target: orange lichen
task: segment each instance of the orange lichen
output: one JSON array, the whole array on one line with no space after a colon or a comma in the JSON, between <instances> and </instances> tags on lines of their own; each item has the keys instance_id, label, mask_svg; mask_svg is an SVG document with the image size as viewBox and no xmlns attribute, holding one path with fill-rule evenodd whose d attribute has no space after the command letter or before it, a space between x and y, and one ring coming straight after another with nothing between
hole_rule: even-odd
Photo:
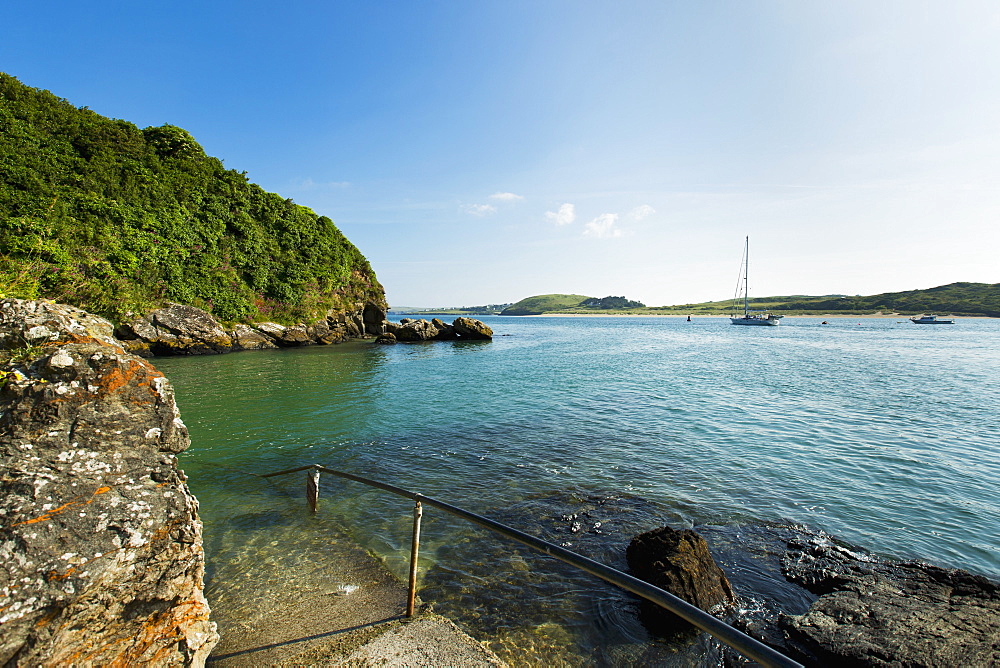
<instances>
[{"instance_id":1,"label":"orange lichen","mask_svg":"<svg viewBox=\"0 0 1000 668\"><path fill-rule=\"evenodd\" d=\"M59 514L76 505L86 505L93 502L96 496L103 494L113 489L107 486L101 486L93 493L90 498L85 500L81 498L75 499L45 513L38 517L18 522L3 528L4 529L9 529L17 526L35 523L50 520L55 515Z\"/></svg>"}]
</instances>

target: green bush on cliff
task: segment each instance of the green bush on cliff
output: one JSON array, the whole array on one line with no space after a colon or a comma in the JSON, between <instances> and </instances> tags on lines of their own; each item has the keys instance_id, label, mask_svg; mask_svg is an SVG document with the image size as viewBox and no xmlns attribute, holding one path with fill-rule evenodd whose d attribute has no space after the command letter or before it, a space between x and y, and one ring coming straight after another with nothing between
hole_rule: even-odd
<instances>
[{"instance_id":1,"label":"green bush on cliff","mask_svg":"<svg viewBox=\"0 0 1000 668\"><path fill-rule=\"evenodd\" d=\"M274 320L287 322L310 319L359 299L384 300L382 289L366 260L329 219L248 182L244 173L226 169L218 159L209 156L186 130L169 125L140 129L129 122L103 117L0 72L0 294L23 298L48 298L72 304L113 319L148 310L169 300L205 308L222 321Z\"/></svg>"}]
</instances>

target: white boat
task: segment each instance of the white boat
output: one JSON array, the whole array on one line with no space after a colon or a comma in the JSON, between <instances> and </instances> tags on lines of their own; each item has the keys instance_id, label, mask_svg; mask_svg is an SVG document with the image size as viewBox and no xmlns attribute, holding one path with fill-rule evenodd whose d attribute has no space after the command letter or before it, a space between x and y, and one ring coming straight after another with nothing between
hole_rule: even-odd
<instances>
[{"instance_id":1,"label":"white boat","mask_svg":"<svg viewBox=\"0 0 1000 668\"><path fill-rule=\"evenodd\" d=\"M910 318L909 320L915 324L954 324L954 319L943 319L939 318L935 315L922 315L918 317L916 316Z\"/></svg>"},{"instance_id":2,"label":"white boat","mask_svg":"<svg viewBox=\"0 0 1000 668\"><path fill-rule=\"evenodd\" d=\"M731 324L738 325L765 326L774 326L779 324L782 316L772 314L766 311L751 312L749 308L748 283L749 237L746 237L745 250L742 263L743 275L740 276L734 300L734 310L738 310L739 299L742 294L743 301L743 316L731 316Z\"/></svg>"}]
</instances>

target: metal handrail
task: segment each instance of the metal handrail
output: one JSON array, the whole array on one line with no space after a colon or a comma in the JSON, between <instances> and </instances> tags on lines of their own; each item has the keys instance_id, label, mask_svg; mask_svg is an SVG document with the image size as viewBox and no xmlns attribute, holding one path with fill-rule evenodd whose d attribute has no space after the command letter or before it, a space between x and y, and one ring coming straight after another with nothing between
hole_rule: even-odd
<instances>
[{"instance_id":1,"label":"metal handrail","mask_svg":"<svg viewBox=\"0 0 1000 668\"><path fill-rule=\"evenodd\" d=\"M304 471L311 471L307 481L307 497L313 513L318 509L319 473L326 473L357 482L410 499L415 502L409 581L407 616L413 616L416 587L416 574L422 506L425 503L514 540L571 565L654 603L666 609L762 665L786 668L801 667L798 663L701 609L666 591L628 574L490 519L436 499L395 486L314 464L261 475L266 478Z\"/></svg>"}]
</instances>

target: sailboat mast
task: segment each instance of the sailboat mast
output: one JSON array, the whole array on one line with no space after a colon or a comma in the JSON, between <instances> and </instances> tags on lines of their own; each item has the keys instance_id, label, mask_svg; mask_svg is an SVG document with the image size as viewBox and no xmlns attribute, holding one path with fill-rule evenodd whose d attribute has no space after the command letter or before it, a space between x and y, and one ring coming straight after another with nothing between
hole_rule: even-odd
<instances>
[{"instance_id":1,"label":"sailboat mast","mask_svg":"<svg viewBox=\"0 0 1000 668\"><path fill-rule=\"evenodd\" d=\"M749 236L746 237L745 252L745 260L744 265L745 269L744 286L744 295L745 299L744 308L745 315L749 312L748 305L748 292L749 294L748 280L749 247Z\"/></svg>"}]
</instances>

